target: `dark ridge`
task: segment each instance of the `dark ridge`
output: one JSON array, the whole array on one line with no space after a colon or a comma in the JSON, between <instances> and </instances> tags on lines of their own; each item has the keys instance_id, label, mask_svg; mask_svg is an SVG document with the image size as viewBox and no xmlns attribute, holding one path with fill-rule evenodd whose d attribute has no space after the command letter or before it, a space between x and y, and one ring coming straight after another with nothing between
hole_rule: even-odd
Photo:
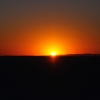
<instances>
[{"instance_id":1,"label":"dark ridge","mask_svg":"<svg viewBox=\"0 0 100 100\"><path fill-rule=\"evenodd\" d=\"M11 99L15 100L19 100L28 99L26 100L33 99L48 99L52 100L59 99L64 100L62 99L68 100L66 99L73 100L77 100L75 99L82 100L91 99L95 98L95 100L97 100L99 97L100 90L99 86L100 74L100 55L98 55L94 54L94 55L87 54L85 55L72 55L62 56L58 56L54 58L50 56L1 56L0 59L0 84L1 88L0 90L1 100L5 99L7 100Z\"/></svg>"}]
</instances>

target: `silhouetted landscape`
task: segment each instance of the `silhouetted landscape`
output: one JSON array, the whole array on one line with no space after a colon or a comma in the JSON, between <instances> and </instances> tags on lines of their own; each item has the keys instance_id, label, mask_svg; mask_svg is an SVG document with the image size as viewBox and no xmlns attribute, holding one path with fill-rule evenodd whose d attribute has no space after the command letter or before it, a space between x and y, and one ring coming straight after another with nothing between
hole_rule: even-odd
<instances>
[{"instance_id":1,"label":"silhouetted landscape","mask_svg":"<svg viewBox=\"0 0 100 100\"><path fill-rule=\"evenodd\" d=\"M100 91L99 87L100 71L100 55L97 55L86 54L82 55L75 55L59 56L55 57L45 56L37 56L39 57L33 56L4 56L0 57L0 77L1 83L0 81L1 92L0 94L1 100L6 100L10 99L15 100L22 100L26 99L29 100L40 99L55 100L59 99L64 100L70 99L68 100L89 100L93 99L95 100L99 99L99 95Z\"/></svg>"}]
</instances>

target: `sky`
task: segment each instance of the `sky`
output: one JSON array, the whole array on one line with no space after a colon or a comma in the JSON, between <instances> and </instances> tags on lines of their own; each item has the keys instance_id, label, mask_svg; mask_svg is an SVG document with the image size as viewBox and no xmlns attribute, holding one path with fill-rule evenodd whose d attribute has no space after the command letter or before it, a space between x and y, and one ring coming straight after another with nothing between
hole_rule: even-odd
<instances>
[{"instance_id":1,"label":"sky","mask_svg":"<svg viewBox=\"0 0 100 100\"><path fill-rule=\"evenodd\" d=\"M63 55L68 54L83 54L85 53L100 54L100 0L22 0L0 0L0 55L48 55L52 53L53 52L57 52L55 53Z\"/></svg>"}]
</instances>

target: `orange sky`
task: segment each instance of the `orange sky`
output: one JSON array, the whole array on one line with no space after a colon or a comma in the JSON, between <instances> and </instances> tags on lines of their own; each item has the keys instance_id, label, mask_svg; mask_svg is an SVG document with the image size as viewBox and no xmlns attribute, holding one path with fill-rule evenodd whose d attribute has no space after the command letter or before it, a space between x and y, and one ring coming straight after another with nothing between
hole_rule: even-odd
<instances>
[{"instance_id":1,"label":"orange sky","mask_svg":"<svg viewBox=\"0 0 100 100\"><path fill-rule=\"evenodd\" d=\"M89 8L86 4L85 6L87 6L87 9L84 8L83 3L79 2L77 4L69 1L63 1L56 3L52 3L50 0L51 4L47 2L47 4L43 1L41 5L39 6L35 6L30 0L29 3L30 5L20 3L20 2L13 4L15 2L10 2L6 4L1 0L3 6L0 6L2 10L0 18L1 23L0 24L0 55L49 55L53 52L56 52L59 56L59 54L63 55L64 54L74 54L87 53L91 53L100 54L100 16L99 11L98 9L99 5L92 5L92 2L89 2ZM10 6L7 4L11 4L13 6ZM34 3L38 4L38 1ZM20 8L17 7L21 6L20 7ZM15 9L14 6L15 4Z\"/></svg>"},{"instance_id":2,"label":"orange sky","mask_svg":"<svg viewBox=\"0 0 100 100\"><path fill-rule=\"evenodd\" d=\"M41 26L41 24L37 26L35 27L37 28L31 28L25 29L27 28L23 26L22 30L20 29L16 31L15 29L11 30L12 34L15 33L17 33L13 35L7 36L1 39L3 41L1 47L1 54L8 55L50 55L53 51L57 53L55 54L68 54L91 53L100 53L99 50L100 50L100 46L98 46L99 41L95 39L92 38L94 37L89 38L89 36L83 35L82 34L91 32L88 28L88 31L86 28L82 30L81 28L78 28L74 26L67 26L67 28L63 27L61 24L53 25L47 23L46 25L42 24Z\"/></svg>"}]
</instances>

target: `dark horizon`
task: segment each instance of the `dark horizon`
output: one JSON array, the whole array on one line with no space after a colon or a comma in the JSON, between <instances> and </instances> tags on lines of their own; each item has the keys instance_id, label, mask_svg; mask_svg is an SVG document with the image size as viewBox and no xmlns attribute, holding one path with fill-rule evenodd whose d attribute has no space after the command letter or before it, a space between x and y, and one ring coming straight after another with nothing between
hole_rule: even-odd
<instances>
[{"instance_id":1,"label":"dark horizon","mask_svg":"<svg viewBox=\"0 0 100 100\"><path fill-rule=\"evenodd\" d=\"M52 55L0 55L0 57L52 57ZM84 54L69 54L61 55L57 55L53 58L62 57L66 56L65 57L73 56L71 57L76 56L100 56L100 54L96 54L86 53Z\"/></svg>"},{"instance_id":2,"label":"dark horizon","mask_svg":"<svg viewBox=\"0 0 100 100\"><path fill-rule=\"evenodd\" d=\"M89 56L72 56L57 57L57 59L54 58L42 57L0 57L0 87L1 85L0 94L0 100L12 100L10 99L17 100L25 100L23 99L32 100L39 100L43 99L50 100L89 100L94 98L94 100L100 100L100 86L99 82L100 78L100 56L91 55Z\"/></svg>"}]
</instances>

